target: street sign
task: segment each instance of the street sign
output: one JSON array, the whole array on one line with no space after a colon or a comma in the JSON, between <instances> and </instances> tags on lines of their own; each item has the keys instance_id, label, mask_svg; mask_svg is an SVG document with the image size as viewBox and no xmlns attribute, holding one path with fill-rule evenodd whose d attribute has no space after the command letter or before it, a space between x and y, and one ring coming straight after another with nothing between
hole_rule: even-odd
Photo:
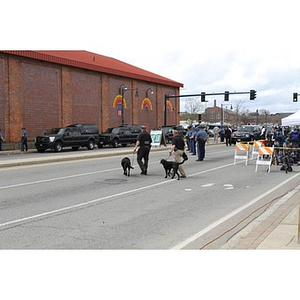
<instances>
[{"instance_id":1,"label":"street sign","mask_svg":"<svg viewBox=\"0 0 300 300\"><path fill-rule=\"evenodd\" d=\"M154 146L158 146L162 145L162 144L166 146L165 138L162 130L151 130L150 135L151 135L152 141L151 145Z\"/></svg>"}]
</instances>

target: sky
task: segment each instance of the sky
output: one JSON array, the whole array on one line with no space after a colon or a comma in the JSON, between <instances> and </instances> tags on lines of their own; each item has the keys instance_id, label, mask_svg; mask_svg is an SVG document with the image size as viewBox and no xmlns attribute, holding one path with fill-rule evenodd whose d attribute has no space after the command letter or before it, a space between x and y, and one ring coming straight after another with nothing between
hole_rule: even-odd
<instances>
[{"instance_id":1,"label":"sky","mask_svg":"<svg viewBox=\"0 0 300 300\"><path fill-rule=\"evenodd\" d=\"M156 0L148 1L126 0L94 1L96 0L75 1L54 0L49 3L35 0L22 1L16 0L1 4L2 15L0 21L1 29L1 48L7 50L84 50L112 57L184 84L181 94L236 92L248 92L252 89L257 90L257 99L250 101L249 94L239 95L230 94L229 103L235 106L238 101L242 101L243 109L253 112L257 110L266 110L271 113L284 112L294 112L300 109L300 97L297 103L293 103L292 96L294 92L300 93L300 57L298 49L299 16L297 0L276 1L196 0ZM220 107L224 96L209 96L207 106L212 106L215 98ZM181 99L181 111L184 111L185 98Z\"/></svg>"}]
</instances>

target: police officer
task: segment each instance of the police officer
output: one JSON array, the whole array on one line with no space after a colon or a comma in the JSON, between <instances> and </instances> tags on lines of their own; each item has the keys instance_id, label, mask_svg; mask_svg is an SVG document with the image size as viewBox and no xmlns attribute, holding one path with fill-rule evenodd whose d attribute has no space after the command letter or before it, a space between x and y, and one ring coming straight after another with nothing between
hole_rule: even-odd
<instances>
[{"instance_id":1,"label":"police officer","mask_svg":"<svg viewBox=\"0 0 300 300\"><path fill-rule=\"evenodd\" d=\"M147 175L148 163L149 159L149 155L151 147L152 140L151 136L146 130L146 126L142 125L144 126L141 126L142 131L138 136L137 141L135 145L134 151L134 153L139 146L139 148L137 154L137 161L141 170L141 174L143 175Z\"/></svg>"},{"instance_id":2,"label":"police officer","mask_svg":"<svg viewBox=\"0 0 300 300\"><path fill-rule=\"evenodd\" d=\"M195 127L193 127L192 132L190 136L190 142L191 140L190 149L192 153L192 155L196 155L196 144L195 137L197 132Z\"/></svg>"},{"instance_id":3,"label":"police officer","mask_svg":"<svg viewBox=\"0 0 300 300\"><path fill-rule=\"evenodd\" d=\"M26 130L24 126L22 129L21 145L21 152L24 152L24 150L28 151L27 137L28 135Z\"/></svg>"},{"instance_id":4,"label":"police officer","mask_svg":"<svg viewBox=\"0 0 300 300\"><path fill-rule=\"evenodd\" d=\"M205 143L207 138L207 134L203 125L200 125L200 129L197 133L196 137L197 145L197 151L198 157L197 161L203 161L203 160L205 157Z\"/></svg>"}]
</instances>

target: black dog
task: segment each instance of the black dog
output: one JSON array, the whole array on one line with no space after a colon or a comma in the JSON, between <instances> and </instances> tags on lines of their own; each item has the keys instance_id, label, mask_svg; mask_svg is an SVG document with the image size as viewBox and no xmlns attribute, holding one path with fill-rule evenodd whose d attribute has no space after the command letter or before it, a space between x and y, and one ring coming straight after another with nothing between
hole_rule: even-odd
<instances>
[{"instance_id":1,"label":"black dog","mask_svg":"<svg viewBox=\"0 0 300 300\"><path fill-rule=\"evenodd\" d=\"M180 177L180 176L178 172L179 166L185 162L185 160L184 160L181 162L180 163L172 161L168 161L164 159L163 158L160 162L163 166L165 170L166 175L165 178L169 177L172 169L173 169L173 173L172 180L175 176L176 173L179 181Z\"/></svg>"},{"instance_id":2,"label":"black dog","mask_svg":"<svg viewBox=\"0 0 300 300\"><path fill-rule=\"evenodd\" d=\"M121 164L123 168L123 174L126 176L130 176L130 169L135 169L131 166L131 162L129 158L127 157L126 157L121 160Z\"/></svg>"}]
</instances>

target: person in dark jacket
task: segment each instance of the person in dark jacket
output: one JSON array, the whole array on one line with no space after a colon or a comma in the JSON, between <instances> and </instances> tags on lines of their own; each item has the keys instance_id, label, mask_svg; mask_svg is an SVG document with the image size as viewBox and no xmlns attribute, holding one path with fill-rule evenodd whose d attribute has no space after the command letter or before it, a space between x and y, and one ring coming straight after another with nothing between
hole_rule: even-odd
<instances>
[{"instance_id":1,"label":"person in dark jacket","mask_svg":"<svg viewBox=\"0 0 300 300\"><path fill-rule=\"evenodd\" d=\"M229 146L227 145L231 146L232 143L231 138L232 131L230 127L228 126L226 126L225 132L225 136L226 146Z\"/></svg>"},{"instance_id":2,"label":"person in dark jacket","mask_svg":"<svg viewBox=\"0 0 300 300\"><path fill-rule=\"evenodd\" d=\"M184 140L179 134L177 130L173 130L173 136L171 149L170 154L171 156L173 152L175 156L174 159L174 161L179 163L180 161L181 163L183 153L184 153L185 148L185 144ZM179 177L183 178L186 178L186 174L182 166L183 165L179 165L179 172L181 176Z\"/></svg>"},{"instance_id":3,"label":"person in dark jacket","mask_svg":"<svg viewBox=\"0 0 300 300\"><path fill-rule=\"evenodd\" d=\"M149 155L151 147L152 140L151 136L146 130L146 126L142 125L144 126L141 126L142 131L138 136L134 151L134 153L139 146L139 148L137 154L137 161L141 170L141 174L143 175L147 175L148 167Z\"/></svg>"}]
</instances>

